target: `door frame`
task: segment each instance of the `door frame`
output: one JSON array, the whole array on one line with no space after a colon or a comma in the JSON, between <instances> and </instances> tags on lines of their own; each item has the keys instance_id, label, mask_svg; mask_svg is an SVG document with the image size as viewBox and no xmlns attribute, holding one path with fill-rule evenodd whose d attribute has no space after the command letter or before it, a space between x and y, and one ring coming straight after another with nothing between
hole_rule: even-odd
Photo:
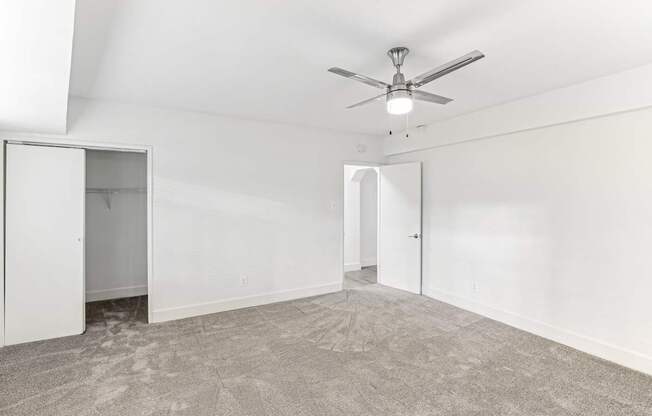
<instances>
[{"instance_id":1,"label":"door frame","mask_svg":"<svg viewBox=\"0 0 652 416\"><path fill-rule=\"evenodd\" d=\"M339 241L340 251L339 268L340 282L343 286L345 272L344 269L344 248L345 216L344 197L345 193L344 176L344 170L345 166L355 166L371 168L376 168L377 178L377 218L376 229L377 233L376 250L377 276L380 276L381 264L380 251L379 253L380 243L380 236L379 232L380 226L380 167L385 165L381 163L358 161L344 161L340 167L339 177L340 179L340 190L339 194L341 198L340 212L339 215L341 222Z\"/></svg>"},{"instance_id":2,"label":"door frame","mask_svg":"<svg viewBox=\"0 0 652 416\"><path fill-rule=\"evenodd\" d=\"M145 153L146 161L147 191L146 195L147 201L147 266L148 324L153 322L153 306L154 301L153 280L153 158L153 145L140 145L74 140L49 137L36 137L29 135L22 135L16 134L11 137L0 138L1 142L0 150L3 163L0 172L0 178L2 197L2 202L0 206L0 226L3 234L0 240L0 256L2 264L0 270L0 307L1 311L0 322L0 347L5 346L5 224L5 214L6 152L6 143L12 143L30 145L77 148L88 150L100 150L130 152Z\"/></svg>"}]
</instances>

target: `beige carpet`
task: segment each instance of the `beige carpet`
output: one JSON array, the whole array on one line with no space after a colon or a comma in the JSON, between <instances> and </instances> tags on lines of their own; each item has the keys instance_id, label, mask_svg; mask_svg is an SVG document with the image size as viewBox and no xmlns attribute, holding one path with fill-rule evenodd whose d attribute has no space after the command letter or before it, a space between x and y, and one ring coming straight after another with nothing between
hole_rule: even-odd
<instances>
[{"instance_id":1,"label":"beige carpet","mask_svg":"<svg viewBox=\"0 0 652 416\"><path fill-rule=\"evenodd\" d=\"M652 415L652 378L442 303L372 284L329 295L160 324L143 324L145 298L134 298L130 300L95 304L89 308L89 328L84 335L4 348L0 350L0 415L289 415L394 415L610 415Z\"/></svg>"},{"instance_id":2,"label":"beige carpet","mask_svg":"<svg viewBox=\"0 0 652 416\"><path fill-rule=\"evenodd\" d=\"M353 289L370 284L377 283L377 274L376 267L374 266L372 267L366 267L358 271L354 271L346 272L345 274L343 286L344 289Z\"/></svg>"}]
</instances>

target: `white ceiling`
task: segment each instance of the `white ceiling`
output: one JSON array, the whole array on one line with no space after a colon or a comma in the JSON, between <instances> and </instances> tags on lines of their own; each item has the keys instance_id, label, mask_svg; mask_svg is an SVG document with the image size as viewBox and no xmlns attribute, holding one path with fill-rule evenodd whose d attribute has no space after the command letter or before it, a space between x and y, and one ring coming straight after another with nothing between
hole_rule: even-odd
<instances>
[{"instance_id":1,"label":"white ceiling","mask_svg":"<svg viewBox=\"0 0 652 416\"><path fill-rule=\"evenodd\" d=\"M401 45L411 49L403 69L411 77L477 48L488 57L426 86L422 89L456 99L446 106L418 103L408 122L412 125L427 123L652 62L652 0L429 0L407 1L369 0L316 2L301 0L195 0L191 2L167 0L77 0L71 87L71 95L289 123L376 134L384 134L390 124L381 101L359 109L345 110L345 106L377 94L378 90L326 72L329 67L338 66L389 82L394 69L384 52L391 47ZM391 119L395 129L406 121L400 117Z\"/></svg>"}]
</instances>

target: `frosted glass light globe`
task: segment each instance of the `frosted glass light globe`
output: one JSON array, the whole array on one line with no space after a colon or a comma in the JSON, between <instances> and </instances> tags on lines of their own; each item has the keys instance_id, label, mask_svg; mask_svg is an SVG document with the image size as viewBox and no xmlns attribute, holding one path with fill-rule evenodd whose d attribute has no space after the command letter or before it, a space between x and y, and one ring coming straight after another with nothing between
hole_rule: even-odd
<instances>
[{"instance_id":1,"label":"frosted glass light globe","mask_svg":"<svg viewBox=\"0 0 652 416\"><path fill-rule=\"evenodd\" d=\"M413 100L408 97L394 97L396 98L391 98L387 100L387 111L389 114L398 115L406 114L412 111L413 107Z\"/></svg>"}]
</instances>

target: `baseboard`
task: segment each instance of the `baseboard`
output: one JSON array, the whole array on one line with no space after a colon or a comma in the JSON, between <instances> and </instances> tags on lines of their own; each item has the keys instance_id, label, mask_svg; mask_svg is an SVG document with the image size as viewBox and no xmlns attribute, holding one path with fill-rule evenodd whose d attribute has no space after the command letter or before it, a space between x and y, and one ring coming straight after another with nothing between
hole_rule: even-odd
<instances>
[{"instance_id":1,"label":"baseboard","mask_svg":"<svg viewBox=\"0 0 652 416\"><path fill-rule=\"evenodd\" d=\"M432 298L487 317L514 327L568 346L598 357L644 373L652 375L652 357L641 353L607 343L593 338L535 320L513 313L494 308L459 296L442 290L431 289L423 294Z\"/></svg>"},{"instance_id":2,"label":"baseboard","mask_svg":"<svg viewBox=\"0 0 652 416\"><path fill-rule=\"evenodd\" d=\"M361 262L361 267L365 267L376 266L377 264L377 259L375 258L369 258L367 259L362 259Z\"/></svg>"},{"instance_id":3,"label":"baseboard","mask_svg":"<svg viewBox=\"0 0 652 416\"><path fill-rule=\"evenodd\" d=\"M86 302L89 302L128 297L147 295L148 291L146 285L142 285L138 286L122 287L118 288L97 290L90 290L86 292Z\"/></svg>"},{"instance_id":4,"label":"baseboard","mask_svg":"<svg viewBox=\"0 0 652 416\"><path fill-rule=\"evenodd\" d=\"M361 263L345 263L343 268L344 272L354 271L361 270L361 266L362 267Z\"/></svg>"},{"instance_id":5,"label":"baseboard","mask_svg":"<svg viewBox=\"0 0 652 416\"><path fill-rule=\"evenodd\" d=\"M335 282L329 284L290 290L281 291L258 295L230 299L178 307L161 309L153 311L153 322L162 322L180 319L238 309L291 300L337 292L342 290L342 282Z\"/></svg>"}]
</instances>

